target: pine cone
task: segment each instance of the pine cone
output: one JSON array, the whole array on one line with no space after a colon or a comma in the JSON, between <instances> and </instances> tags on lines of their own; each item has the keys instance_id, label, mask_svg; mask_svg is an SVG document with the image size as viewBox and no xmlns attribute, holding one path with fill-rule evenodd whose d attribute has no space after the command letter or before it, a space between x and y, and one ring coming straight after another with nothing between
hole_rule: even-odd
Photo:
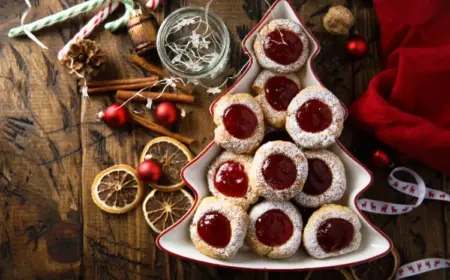
<instances>
[{"instance_id":1,"label":"pine cone","mask_svg":"<svg viewBox=\"0 0 450 280\"><path fill-rule=\"evenodd\" d=\"M76 72L86 77L91 76L95 76L98 72L99 68L104 61L106 61L106 56L103 50L99 46L96 42L88 39L84 39L79 41L72 44L63 60L60 62L65 66L72 70L72 72Z\"/></svg>"}]
</instances>

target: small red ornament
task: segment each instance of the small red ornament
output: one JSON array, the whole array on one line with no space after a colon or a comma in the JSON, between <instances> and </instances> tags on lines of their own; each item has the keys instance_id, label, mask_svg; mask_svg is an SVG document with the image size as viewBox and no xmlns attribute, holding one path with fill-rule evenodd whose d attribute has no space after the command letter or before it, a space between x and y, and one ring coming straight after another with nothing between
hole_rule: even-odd
<instances>
[{"instance_id":1,"label":"small red ornament","mask_svg":"<svg viewBox=\"0 0 450 280\"><path fill-rule=\"evenodd\" d=\"M390 156L385 152L382 150L378 149L372 152L370 160L371 160L371 164L377 167L382 168L387 168L391 166L392 165L392 161Z\"/></svg>"},{"instance_id":2,"label":"small red ornament","mask_svg":"<svg viewBox=\"0 0 450 280\"><path fill-rule=\"evenodd\" d=\"M178 118L178 110L174 104L166 101L167 102L162 102L156 106L155 113L155 117L158 122L165 126L169 126L176 122Z\"/></svg>"},{"instance_id":3,"label":"small red ornament","mask_svg":"<svg viewBox=\"0 0 450 280\"><path fill-rule=\"evenodd\" d=\"M361 57L367 54L368 50L368 44L364 37L363 37L359 35L354 35L356 36L349 37L346 43L346 49L348 53L355 57Z\"/></svg>"},{"instance_id":4,"label":"small red ornament","mask_svg":"<svg viewBox=\"0 0 450 280\"><path fill-rule=\"evenodd\" d=\"M152 159L147 159L140 163L137 170L139 179L144 182L147 183L152 183L157 182L160 178L162 174L162 168L160 164L156 161Z\"/></svg>"},{"instance_id":5,"label":"small red ornament","mask_svg":"<svg viewBox=\"0 0 450 280\"><path fill-rule=\"evenodd\" d=\"M102 119L109 125L113 127L119 127L123 125L128 121L129 117L129 113L126 107L118 103L114 103L106 108L103 112L100 112L98 116Z\"/></svg>"}]
</instances>

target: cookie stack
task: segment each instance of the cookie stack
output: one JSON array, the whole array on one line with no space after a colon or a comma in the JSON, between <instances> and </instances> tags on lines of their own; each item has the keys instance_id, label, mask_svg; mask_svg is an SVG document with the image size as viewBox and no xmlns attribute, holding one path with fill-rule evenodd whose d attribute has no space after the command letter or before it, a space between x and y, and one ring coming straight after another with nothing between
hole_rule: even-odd
<instances>
[{"instance_id":1,"label":"cookie stack","mask_svg":"<svg viewBox=\"0 0 450 280\"><path fill-rule=\"evenodd\" d=\"M190 228L191 238L198 250L214 258L228 259L234 256L246 242L257 254L271 258L288 258L297 252L302 244L310 256L320 259L342 255L357 250L361 241L360 222L356 214L347 207L331 203L338 203L346 191L346 176L344 166L339 157L327 149L342 133L344 118L344 111L338 99L326 88L315 86L303 88L297 72L303 67L309 56L307 36L300 25L286 19L278 19L270 22L261 29L254 43L254 51L262 70L253 83L252 89L256 97L249 93L240 93L224 96L214 105L215 142L225 150L211 164L207 174L207 180L212 196L202 200L195 214ZM313 209L313 213L307 220L301 215L302 209Z\"/></svg>"}]
</instances>

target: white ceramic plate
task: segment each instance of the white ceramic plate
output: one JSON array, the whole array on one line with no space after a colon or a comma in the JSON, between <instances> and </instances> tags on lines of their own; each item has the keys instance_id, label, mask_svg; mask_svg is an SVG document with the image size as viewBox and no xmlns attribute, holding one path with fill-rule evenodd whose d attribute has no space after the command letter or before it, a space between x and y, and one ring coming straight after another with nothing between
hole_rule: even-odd
<instances>
[{"instance_id":1,"label":"white ceramic plate","mask_svg":"<svg viewBox=\"0 0 450 280\"><path fill-rule=\"evenodd\" d=\"M363 215L356 205L356 200L370 185L372 181L372 174L361 164L338 142L332 146L331 150L339 156L345 165L347 178L347 191L339 203L348 206L358 214L362 223L362 243L358 250L342 256L320 260L309 257L302 247L295 255L287 259L271 259L259 256L249 248L244 246L233 259L227 261L217 260L204 255L197 251L192 242L189 235L189 225L195 210L202 198L210 196L206 179L206 172L212 160L216 158L222 149L212 142L189 164L182 170L182 176L187 185L195 193L195 202L193 208L178 222L159 235L156 243L160 249L174 255L185 259L208 264L241 269L264 270L309 270L341 267L366 262L381 257L389 252L392 247L391 241ZM273 19L280 18L286 18L301 24L306 31L309 39L309 46L310 54L306 64L299 73L304 86L321 85L312 68L311 61L319 52L320 46L316 40L298 17L290 2L286 0L277 0L261 20L244 39L242 46L250 58L250 64L243 74L228 90L225 94L231 94L241 92L251 92L251 84L261 69L255 58L252 45L260 28Z\"/></svg>"}]
</instances>

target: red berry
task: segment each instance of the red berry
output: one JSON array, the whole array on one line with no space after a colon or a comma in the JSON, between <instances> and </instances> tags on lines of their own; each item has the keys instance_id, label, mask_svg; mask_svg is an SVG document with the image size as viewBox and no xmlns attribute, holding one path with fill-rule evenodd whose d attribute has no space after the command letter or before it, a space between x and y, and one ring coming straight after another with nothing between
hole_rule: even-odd
<instances>
[{"instance_id":1,"label":"red berry","mask_svg":"<svg viewBox=\"0 0 450 280\"><path fill-rule=\"evenodd\" d=\"M176 107L173 103L165 101L157 105L155 112L155 117L158 122L165 126L169 126L176 122L178 118L178 111Z\"/></svg>"},{"instance_id":2,"label":"red berry","mask_svg":"<svg viewBox=\"0 0 450 280\"><path fill-rule=\"evenodd\" d=\"M146 183L153 183L157 182L160 178L162 174L162 168L160 164L156 161L152 159L147 159L149 160L144 160L138 167L138 176L140 180Z\"/></svg>"},{"instance_id":3,"label":"red berry","mask_svg":"<svg viewBox=\"0 0 450 280\"><path fill-rule=\"evenodd\" d=\"M129 117L129 113L125 106L120 107L122 105L118 103L114 103L106 108L102 113L101 116L104 121L109 125L113 127L119 127L123 125L128 121Z\"/></svg>"}]
</instances>

